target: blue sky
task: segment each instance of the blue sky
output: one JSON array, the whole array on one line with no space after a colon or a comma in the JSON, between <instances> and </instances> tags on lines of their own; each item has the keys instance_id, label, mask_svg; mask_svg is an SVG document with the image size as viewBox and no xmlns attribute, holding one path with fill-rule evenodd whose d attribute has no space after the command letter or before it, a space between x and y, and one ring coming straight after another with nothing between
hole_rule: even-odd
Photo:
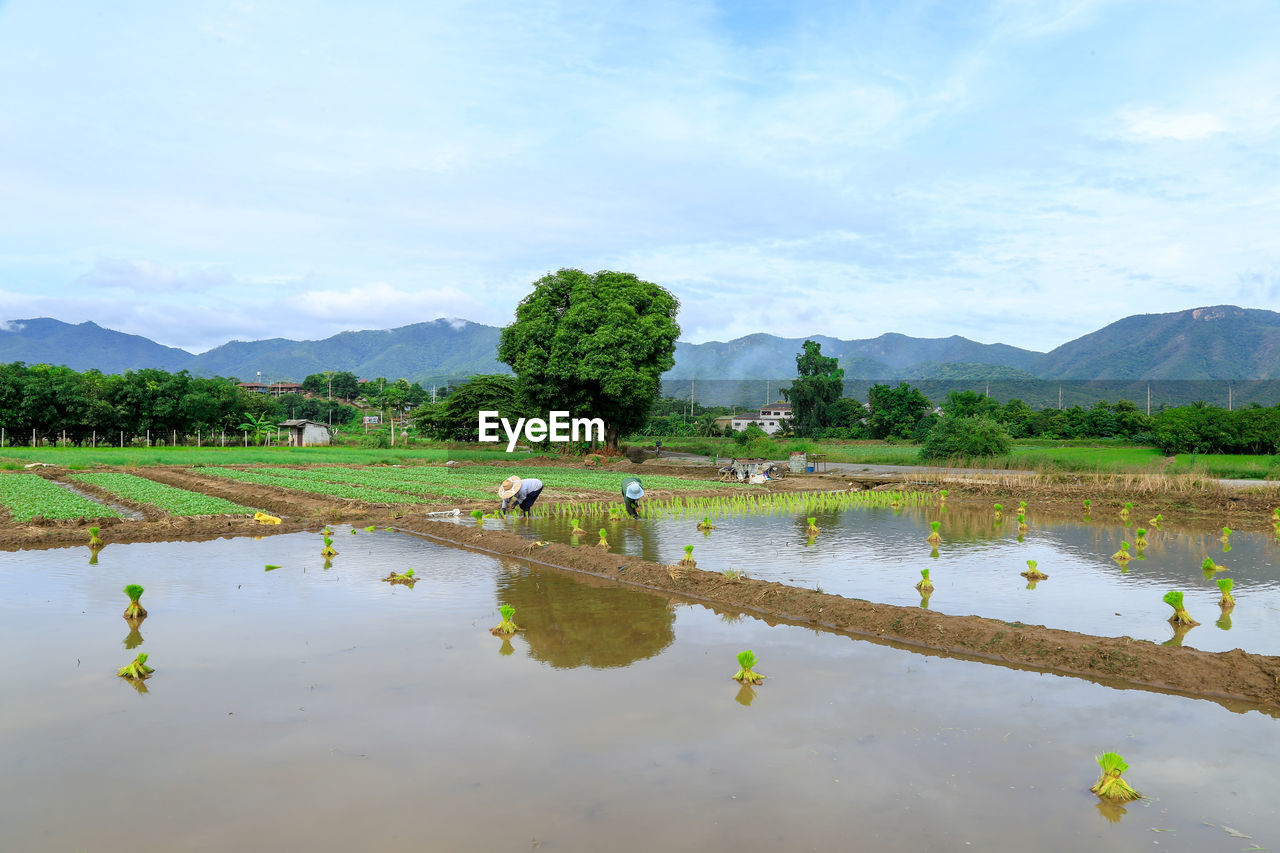
<instances>
[{"instance_id":1,"label":"blue sky","mask_svg":"<svg viewBox=\"0 0 1280 853\"><path fill-rule=\"evenodd\" d=\"M1280 309L1280 3L1266 2L724 3L253 2L0 2L0 320L37 316L97 323L198 352L231 339L319 338L347 329L387 328L444 316L504 325L538 276L561 267L626 270L670 288L681 300L682 339L698 342L757 332L861 338L892 331L923 337L954 335L1045 350L1124 316L1225 303Z\"/></svg>"}]
</instances>

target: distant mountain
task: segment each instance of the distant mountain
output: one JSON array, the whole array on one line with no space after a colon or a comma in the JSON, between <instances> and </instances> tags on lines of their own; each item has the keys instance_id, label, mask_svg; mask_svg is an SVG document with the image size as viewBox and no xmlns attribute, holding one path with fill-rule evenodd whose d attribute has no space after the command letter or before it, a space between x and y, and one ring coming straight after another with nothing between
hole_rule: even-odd
<instances>
[{"instance_id":1,"label":"distant mountain","mask_svg":"<svg viewBox=\"0 0 1280 853\"><path fill-rule=\"evenodd\" d=\"M1140 379L1215 380L1280 379L1280 312L1217 306L1170 313L1131 316L1042 354L1002 344L981 344L962 337L916 338L894 333L859 341L812 335L825 355L837 356L848 380L889 380L1012 383ZM380 376L438 383L479 373L510 372L495 356L501 329L463 320L440 319L392 329L344 332L322 340L298 341L279 338L250 342L234 341L198 355L88 323L74 325L47 318L0 323L0 362L54 363L111 373L144 367L232 377L270 381L296 380L327 370L348 370L365 379ZM701 400L708 380L770 380L775 384L761 388L765 397L776 391L776 382L794 377L795 359L806 338L784 338L760 332L726 342L676 343L676 366L662 378L669 388L687 388L695 380Z\"/></svg>"},{"instance_id":2,"label":"distant mountain","mask_svg":"<svg viewBox=\"0 0 1280 853\"><path fill-rule=\"evenodd\" d=\"M500 329L463 320L438 319L387 330L344 332L319 341L296 341L279 338L252 342L234 341L196 356L192 371L204 375L234 376L242 380L256 379L259 370L264 381L289 380L300 381L308 375L329 370L349 371L364 379L381 376L427 382L440 381L478 373L511 372L495 359Z\"/></svg>"},{"instance_id":3,"label":"distant mountain","mask_svg":"<svg viewBox=\"0 0 1280 853\"><path fill-rule=\"evenodd\" d=\"M823 355L839 357L847 378L889 378L903 375L904 369L923 363L979 363L1027 370L1043 354L1002 344L981 344L959 336L931 339L888 333L873 339L844 340L818 335L807 338L821 344ZM728 341L699 344L677 343L675 367L663 377L667 380L690 379L734 379L790 376L794 374L795 358L806 338L785 338L759 333Z\"/></svg>"},{"instance_id":4,"label":"distant mountain","mask_svg":"<svg viewBox=\"0 0 1280 853\"><path fill-rule=\"evenodd\" d=\"M1280 378L1280 313L1257 309L1244 309L1234 306L1215 306L1168 313L1130 316L1060 346L1041 357L1031 369L1041 377L1051 379L1105 379L1232 380Z\"/></svg>"},{"instance_id":5,"label":"distant mountain","mask_svg":"<svg viewBox=\"0 0 1280 853\"><path fill-rule=\"evenodd\" d=\"M64 365L78 371L95 369L108 374L141 367L153 367L171 371L191 368L194 355L184 350L161 345L147 338L103 328L92 322L72 325L52 318L34 318L0 323L0 362L22 361L31 364L43 363Z\"/></svg>"}]
</instances>

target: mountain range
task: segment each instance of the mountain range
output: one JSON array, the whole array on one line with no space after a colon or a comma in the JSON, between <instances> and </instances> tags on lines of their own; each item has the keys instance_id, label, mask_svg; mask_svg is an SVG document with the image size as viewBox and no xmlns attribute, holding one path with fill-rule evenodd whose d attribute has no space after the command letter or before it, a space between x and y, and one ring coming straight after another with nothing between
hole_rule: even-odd
<instances>
[{"instance_id":1,"label":"mountain range","mask_svg":"<svg viewBox=\"0 0 1280 853\"><path fill-rule=\"evenodd\" d=\"M821 343L823 354L838 356L848 379L927 379L961 381L1078 380L1239 380L1280 378L1280 313L1232 306L1215 306L1167 313L1129 316L1044 353L1001 344L981 344L963 337L917 338L890 332L871 339L847 340L818 335L808 338ZM249 380L294 381L327 370L349 370L362 378L385 377L436 383L478 373L509 372L495 357L501 329L464 320L439 319L386 330L348 331L315 342L287 340L232 341L198 355L145 338L108 329L91 322L72 325L48 317L0 323L0 362L47 363L111 373L148 367ZM675 366L663 380L787 379L794 376L795 358L806 338L785 338L759 333L724 342L677 343Z\"/></svg>"}]
</instances>

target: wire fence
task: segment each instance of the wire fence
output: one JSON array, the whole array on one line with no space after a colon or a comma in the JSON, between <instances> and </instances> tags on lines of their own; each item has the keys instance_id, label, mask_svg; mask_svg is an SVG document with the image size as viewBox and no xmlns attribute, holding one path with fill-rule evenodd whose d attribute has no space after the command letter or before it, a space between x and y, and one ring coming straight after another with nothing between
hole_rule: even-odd
<instances>
[{"instance_id":1,"label":"wire fence","mask_svg":"<svg viewBox=\"0 0 1280 853\"><path fill-rule=\"evenodd\" d=\"M0 427L0 447L80 447L103 448L172 447L228 447L287 446L290 442L288 430L279 429L257 436L247 431L233 430L198 430L194 433L158 429L136 434L124 431L108 432L93 430L42 430L38 429L15 431Z\"/></svg>"}]
</instances>

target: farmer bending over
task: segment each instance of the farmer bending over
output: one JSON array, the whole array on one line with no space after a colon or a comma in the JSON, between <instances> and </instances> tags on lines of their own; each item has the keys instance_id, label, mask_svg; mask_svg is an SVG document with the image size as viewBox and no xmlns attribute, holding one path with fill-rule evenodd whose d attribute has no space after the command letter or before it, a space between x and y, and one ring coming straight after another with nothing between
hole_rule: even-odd
<instances>
[{"instance_id":1,"label":"farmer bending over","mask_svg":"<svg viewBox=\"0 0 1280 853\"><path fill-rule=\"evenodd\" d=\"M543 488L542 481L532 478L523 479L513 475L502 482L498 489L498 495L502 500L501 511L505 513L513 505L527 517L531 508L538 498Z\"/></svg>"},{"instance_id":2,"label":"farmer bending over","mask_svg":"<svg viewBox=\"0 0 1280 853\"><path fill-rule=\"evenodd\" d=\"M622 484L622 492L624 499L624 504L627 512L633 518L638 518L638 502L644 496L644 492L640 479L632 477L624 480Z\"/></svg>"}]
</instances>

